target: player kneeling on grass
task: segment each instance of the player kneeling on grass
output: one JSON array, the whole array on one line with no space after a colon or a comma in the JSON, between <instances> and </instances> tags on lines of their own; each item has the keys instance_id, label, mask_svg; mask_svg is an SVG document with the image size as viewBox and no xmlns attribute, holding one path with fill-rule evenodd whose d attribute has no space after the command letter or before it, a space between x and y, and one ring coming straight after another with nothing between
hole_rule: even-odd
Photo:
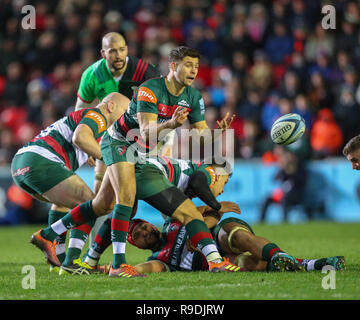
<instances>
[{"instance_id":1,"label":"player kneeling on grass","mask_svg":"<svg viewBox=\"0 0 360 320\"><path fill-rule=\"evenodd\" d=\"M262 237L256 236L250 226L243 220L233 217L224 219L219 222L223 214L215 211L206 205L197 209L203 213L205 222L211 230L213 236L220 253L241 268L242 271L304 271L320 270L326 265L331 265L338 271L345 267L344 257L340 256L316 259L295 259L280 249L277 245ZM146 262L134 266L139 273L145 273L169 271L193 271L208 270L207 263L200 251L190 245L185 227L175 220L167 217L161 232L153 225L143 219L135 219L131 222L128 235L128 241L140 249L150 249L153 253ZM87 254L85 261L90 265L97 266L101 255L110 243L110 220L104 223L100 229L95 242ZM232 211L233 204L229 202L220 202L226 210Z\"/></svg>"},{"instance_id":2,"label":"player kneeling on grass","mask_svg":"<svg viewBox=\"0 0 360 320\"><path fill-rule=\"evenodd\" d=\"M225 208L215 198L222 193L229 178L228 166L224 165L197 163L185 160L162 157L159 158L147 158L145 164L138 163L135 167L136 185L136 200L143 200L164 214L175 219L184 225L193 246L200 250L207 260L210 271L215 272L221 271L236 272L241 271L239 267L232 264L226 259L222 258L202 215L189 198L198 197L213 209L224 213ZM47 252L50 261L57 263L53 242L56 237L70 228L111 212L108 204L114 203L115 193L110 183L107 169L99 191L94 199L74 208L69 214L49 227L40 231L44 243L43 247L48 248ZM117 227L120 223L119 219L112 218L111 229L112 246L116 248L119 255L124 255L128 228L128 223L125 229ZM132 266L123 264L118 268L111 267L109 276L121 276L134 277L143 276ZM61 266L60 273L67 272L74 274L89 274L92 270L78 263L68 266ZM114 242L114 232L119 232L121 241ZM240 213L239 207L233 203L232 211Z\"/></svg>"}]
</instances>

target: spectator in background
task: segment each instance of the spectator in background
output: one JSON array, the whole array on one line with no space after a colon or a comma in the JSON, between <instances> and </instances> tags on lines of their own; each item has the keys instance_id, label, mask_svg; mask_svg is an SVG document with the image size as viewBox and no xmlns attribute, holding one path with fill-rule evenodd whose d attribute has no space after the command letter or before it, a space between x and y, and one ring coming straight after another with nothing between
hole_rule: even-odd
<instances>
[{"instance_id":1,"label":"spectator in background","mask_svg":"<svg viewBox=\"0 0 360 320\"><path fill-rule=\"evenodd\" d=\"M322 27L321 22L318 22L315 27L315 29L309 36L306 41L304 51L305 57L308 62L312 63L316 61L316 56L321 52L331 57L334 55L335 49L335 42L333 36Z\"/></svg>"},{"instance_id":2,"label":"spectator in background","mask_svg":"<svg viewBox=\"0 0 360 320\"><path fill-rule=\"evenodd\" d=\"M355 99L354 92L351 87L343 86L340 93L339 102L335 105L334 110L336 120L340 127L342 131L345 141L348 141L350 138L359 133L359 126L360 110L359 105Z\"/></svg>"},{"instance_id":3,"label":"spectator in background","mask_svg":"<svg viewBox=\"0 0 360 320\"><path fill-rule=\"evenodd\" d=\"M6 72L7 78L5 82L2 98L5 105L10 106L24 106L27 98L26 91L26 81L23 75L23 69L21 63L16 61L17 62L11 62L7 67Z\"/></svg>"},{"instance_id":4,"label":"spectator in background","mask_svg":"<svg viewBox=\"0 0 360 320\"><path fill-rule=\"evenodd\" d=\"M262 127L265 131L269 133L271 130L272 124L283 114L280 112L279 105L279 100L280 96L278 92L276 91L271 91L267 99L262 108L261 113L261 121Z\"/></svg>"},{"instance_id":5,"label":"spectator in background","mask_svg":"<svg viewBox=\"0 0 360 320\"><path fill-rule=\"evenodd\" d=\"M254 64L250 67L248 75L246 82L247 90L255 90L259 93L262 98L265 96L272 84L272 66L268 60L266 55L262 50L257 50L254 54Z\"/></svg>"},{"instance_id":6,"label":"spectator in background","mask_svg":"<svg viewBox=\"0 0 360 320\"><path fill-rule=\"evenodd\" d=\"M309 104L307 99L305 95L304 94L300 94L296 96L295 101L295 105L294 112L297 113L302 116L305 121L305 123L307 130L310 130L312 125L313 120L313 116L310 110Z\"/></svg>"},{"instance_id":7,"label":"spectator in background","mask_svg":"<svg viewBox=\"0 0 360 320\"><path fill-rule=\"evenodd\" d=\"M286 25L280 22L276 22L274 26L274 30L272 34L266 40L264 49L269 59L272 64L279 64L283 63L286 58L292 53L293 47L293 40L291 36L287 33Z\"/></svg>"},{"instance_id":8,"label":"spectator in background","mask_svg":"<svg viewBox=\"0 0 360 320\"><path fill-rule=\"evenodd\" d=\"M334 99L333 93L331 90L332 88L324 78L320 72L314 72L310 77L309 85L306 91L308 100L311 106L311 110L315 115L322 107L327 107L332 108L334 103L333 99Z\"/></svg>"},{"instance_id":9,"label":"spectator in background","mask_svg":"<svg viewBox=\"0 0 360 320\"><path fill-rule=\"evenodd\" d=\"M239 105L237 114L242 118L252 120L256 122L259 122L261 115L262 102L259 93L255 90L248 90L247 93L245 100Z\"/></svg>"},{"instance_id":10,"label":"spectator in background","mask_svg":"<svg viewBox=\"0 0 360 320\"><path fill-rule=\"evenodd\" d=\"M267 25L267 15L265 7L259 3L252 3L249 8L249 15L246 21L246 28L247 32L254 43L256 48L259 48L263 46L264 39L266 31Z\"/></svg>"},{"instance_id":11,"label":"spectator in background","mask_svg":"<svg viewBox=\"0 0 360 320\"><path fill-rule=\"evenodd\" d=\"M283 217L283 222L287 223L290 209L294 206L302 203L304 196L305 187L307 179L306 169L294 153L290 152L279 146L275 151L276 157L277 155L279 169L274 178L274 180L281 185L273 191L264 201L261 208L260 217L260 222L263 223L266 219L267 212L271 204L276 204L281 206Z\"/></svg>"},{"instance_id":12,"label":"spectator in background","mask_svg":"<svg viewBox=\"0 0 360 320\"><path fill-rule=\"evenodd\" d=\"M324 108L319 111L317 116L312 127L310 135L310 142L313 152L313 156L317 159L322 159L331 156L337 155L344 141L341 129L334 119L333 113L329 108Z\"/></svg>"},{"instance_id":13,"label":"spectator in background","mask_svg":"<svg viewBox=\"0 0 360 320\"><path fill-rule=\"evenodd\" d=\"M294 99L297 95L303 91L301 85L302 85L300 81L299 80L297 73L293 71L287 71L284 76L282 84L280 88L280 95L289 99Z\"/></svg>"}]
</instances>

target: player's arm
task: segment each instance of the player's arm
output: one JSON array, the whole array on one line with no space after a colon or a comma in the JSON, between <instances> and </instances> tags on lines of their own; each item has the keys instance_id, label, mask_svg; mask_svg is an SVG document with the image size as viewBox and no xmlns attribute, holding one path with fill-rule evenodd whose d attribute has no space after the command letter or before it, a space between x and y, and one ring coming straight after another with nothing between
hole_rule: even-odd
<instances>
[{"instance_id":1,"label":"player's arm","mask_svg":"<svg viewBox=\"0 0 360 320\"><path fill-rule=\"evenodd\" d=\"M152 261L147 261L147 262L135 265L136 270L140 273L153 273L164 272L168 271L164 263L158 260L150 260Z\"/></svg>"},{"instance_id":2,"label":"player's arm","mask_svg":"<svg viewBox=\"0 0 360 320\"><path fill-rule=\"evenodd\" d=\"M91 66L83 72L80 82L77 94L77 99L75 107L75 111L77 111L84 108L91 107L93 102L96 98L95 93L95 87L93 71Z\"/></svg>"},{"instance_id":3,"label":"player's arm","mask_svg":"<svg viewBox=\"0 0 360 320\"><path fill-rule=\"evenodd\" d=\"M90 102L86 102L80 98L78 96L75 107L75 111L77 111L85 108L97 106L97 101L99 100L95 99L94 101Z\"/></svg>"},{"instance_id":4,"label":"player's arm","mask_svg":"<svg viewBox=\"0 0 360 320\"><path fill-rule=\"evenodd\" d=\"M105 163L101 160L96 159L96 164L94 170L94 177L95 175L94 184L93 190L95 194L97 194L100 188L104 175L105 175L106 167Z\"/></svg>"},{"instance_id":5,"label":"player's arm","mask_svg":"<svg viewBox=\"0 0 360 320\"><path fill-rule=\"evenodd\" d=\"M212 139L208 141L213 141L217 138L214 134L214 130L206 130L209 129L209 128L205 120L202 120L191 124L191 127L197 129L197 133L205 138L201 139L200 140L201 144L203 144L206 139ZM221 129L223 133L225 130L229 129L232 122L235 117L235 115L229 116L228 112L223 119L217 121L218 127L220 129Z\"/></svg>"},{"instance_id":6,"label":"player's arm","mask_svg":"<svg viewBox=\"0 0 360 320\"><path fill-rule=\"evenodd\" d=\"M213 228L221 219L224 213L231 212L233 212L238 214L242 213L239 207L236 203L228 201L222 201L221 203L220 201L221 207L221 209L217 211L208 206L201 206L196 208L203 214L204 220L207 225L209 229Z\"/></svg>"},{"instance_id":7,"label":"player's arm","mask_svg":"<svg viewBox=\"0 0 360 320\"><path fill-rule=\"evenodd\" d=\"M72 140L73 144L83 151L89 155L97 159L101 159L102 158L100 146L99 145L95 138L93 130L87 125L86 124L82 124L80 123L75 130Z\"/></svg>"},{"instance_id":8,"label":"player's arm","mask_svg":"<svg viewBox=\"0 0 360 320\"><path fill-rule=\"evenodd\" d=\"M165 122L157 124L158 115L157 113L143 112L138 112L137 115L141 136L149 142L151 138L157 138L157 140L163 139L169 131L175 129L183 124L187 120L188 112L185 108L178 107L175 111L171 119Z\"/></svg>"}]
</instances>

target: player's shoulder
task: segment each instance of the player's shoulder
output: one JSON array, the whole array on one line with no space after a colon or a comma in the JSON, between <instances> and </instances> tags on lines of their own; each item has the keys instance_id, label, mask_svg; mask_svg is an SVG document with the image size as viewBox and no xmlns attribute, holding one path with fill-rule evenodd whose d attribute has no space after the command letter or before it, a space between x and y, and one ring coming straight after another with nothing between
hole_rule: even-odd
<instances>
[{"instance_id":1,"label":"player's shoulder","mask_svg":"<svg viewBox=\"0 0 360 320\"><path fill-rule=\"evenodd\" d=\"M86 78L91 78L95 79L96 78L99 82L106 81L107 79L106 67L106 63L105 59L101 58L103 59L98 60L86 68L84 72L83 71L83 76L88 77Z\"/></svg>"},{"instance_id":2,"label":"player's shoulder","mask_svg":"<svg viewBox=\"0 0 360 320\"><path fill-rule=\"evenodd\" d=\"M133 72L137 71L144 71L147 69L149 69L159 74L157 67L153 64L146 61L144 59L129 55L128 56L128 64L132 66Z\"/></svg>"},{"instance_id":3,"label":"player's shoulder","mask_svg":"<svg viewBox=\"0 0 360 320\"><path fill-rule=\"evenodd\" d=\"M202 98L202 96L201 92L197 89L191 86L188 86L186 89L188 96L194 99L198 100Z\"/></svg>"}]
</instances>

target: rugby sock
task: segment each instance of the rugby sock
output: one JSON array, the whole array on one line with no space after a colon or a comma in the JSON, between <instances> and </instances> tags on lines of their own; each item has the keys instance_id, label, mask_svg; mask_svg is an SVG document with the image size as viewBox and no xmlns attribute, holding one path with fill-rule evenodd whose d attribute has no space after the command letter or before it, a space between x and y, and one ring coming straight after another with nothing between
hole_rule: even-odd
<instances>
[{"instance_id":1,"label":"rugby sock","mask_svg":"<svg viewBox=\"0 0 360 320\"><path fill-rule=\"evenodd\" d=\"M101 255L111 244L111 219L107 219L101 226L97 234L96 235L94 240L89 249L86 256L85 261L87 263L91 266L95 266L97 265Z\"/></svg>"},{"instance_id":2,"label":"rugby sock","mask_svg":"<svg viewBox=\"0 0 360 320\"><path fill-rule=\"evenodd\" d=\"M111 222L111 239L113 247L113 262L112 267L117 270L121 264L126 264L125 253L127 235L129 226L129 222L132 211L132 207L124 206L117 203L114 207Z\"/></svg>"},{"instance_id":3,"label":"rugby sock","mask_svg":"<svg viewBox=\"0 0 360 320\"><path fill-rule=\"evenodd\" d=\"M77 206L68 213L60 220L54 223L49 227L41 231L41 235L46 239L51 241L55 240L57 236L65 232L69 229L76 227L93 220L97 218L97 216L92 208L92 200L88 200L88 201L84 203Z\"/></svg>"},{"instance_id":4,"label":"rugby sock","mask_svg":"<svg viewBox=\"0 0 360 320\"><path fill-rule=\"evenodd\" d=\"M306 271L321 270L326 264L326 258L322 258L318 259L297 259L298 262L304 266Z\"/></svg>"},{"instance_id":5,"label":"rugby sock","mask_svg":"<svg viewBox=\"0 0 360 320\"><path fill-rule=\"evenodd\" d=\"M85 245L92 228L95 224L95 220L93 220L85 224L83 224L73 229L71 229L70 234L67 255L66 253L66 258L63 264L63 265L68 266L73 264L73 260L77 259L80 257L81 253L82 250Z\"/></svg>"},{"instance_id":6,"label":"rugby sock","mask_svg":"<svg viewBox=\"0 0 360 320\"><path fill-rule=\"evenodd\" d=\"M213 262L217 263L223 260L221 256L218 251L210 231L203 220L195 219L187 223L185 227L190 239L192 245L200 250L206 258L207 262Z\"/></svg>"},{"instance_id":7,"label":"rugby sock","mask_svg":"<svg viewBox=\"0 0 360 320\"><path fill-rule=\"evenodd\" d=\"M58 237L58 243L56 246L56 254L61 264L65 259L65 253L66 245L65 247L66 237L66 232L65 232L59 236ZM49 210L48 219L48 223L49 227L50 225L64 217L67 213L67 212L58 211L54 210Z\"/></svg>"},{"instance_id":8,"label":"rugby sock","mask_svg":"<svg viewBox=\"0 0 360 320\"><path fill-rule=\"evenodd\" d=\"M277 252L284 252L274 243L269 243L265 245L262 250L262 256L263 260L270 262L272 258L273 255Z\"/></svg>"}]
</instances>

